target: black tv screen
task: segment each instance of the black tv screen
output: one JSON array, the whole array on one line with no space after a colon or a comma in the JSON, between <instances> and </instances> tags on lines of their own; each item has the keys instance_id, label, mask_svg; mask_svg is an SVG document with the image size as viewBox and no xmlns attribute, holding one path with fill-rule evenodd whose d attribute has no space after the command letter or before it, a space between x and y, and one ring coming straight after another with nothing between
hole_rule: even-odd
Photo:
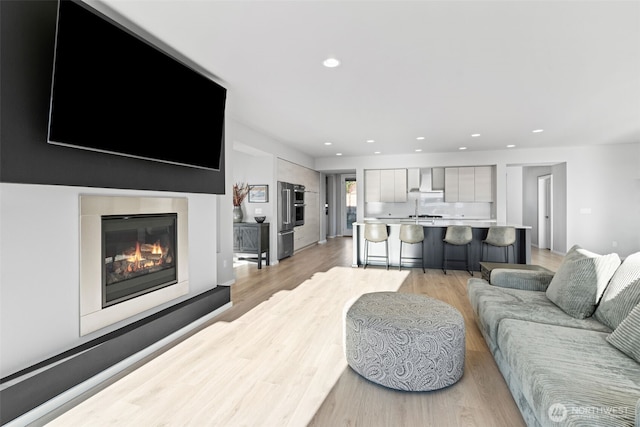
<instances>
[{"instance_id":1,"label":"black tv screen","mask_svg":"<svg viewBox=\"0 0 640 427\"><path fill-rule=\"evenodd\" d=\"M59 6L48 135L49 143L208 169L219 170L224 134L225 88L135 35L119 24L82 3L69 0L60 0Z\"/></svg>"}]
</instances>

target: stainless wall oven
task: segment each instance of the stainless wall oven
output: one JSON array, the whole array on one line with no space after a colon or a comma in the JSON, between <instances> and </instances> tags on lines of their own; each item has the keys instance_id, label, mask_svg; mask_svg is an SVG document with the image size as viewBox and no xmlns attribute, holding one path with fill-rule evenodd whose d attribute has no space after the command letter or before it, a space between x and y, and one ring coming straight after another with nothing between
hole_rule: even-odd
<instances>
[{"instance_id":1,"label":"stainless wall oven","mask_svg":"<svg viewBox=\"0 0 640 427\"><path fill-rule=\"evenodd\" d=\"M294 199L295 221L295 226L300 226L304 225L305 217L305 187L302 185L294 185Z\"/></svg>"}]
</instances>

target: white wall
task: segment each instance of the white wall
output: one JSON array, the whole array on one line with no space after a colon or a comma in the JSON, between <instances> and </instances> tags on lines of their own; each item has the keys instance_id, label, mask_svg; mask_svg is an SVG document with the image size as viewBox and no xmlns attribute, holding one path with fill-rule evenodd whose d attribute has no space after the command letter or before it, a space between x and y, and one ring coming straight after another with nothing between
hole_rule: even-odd
<instances>
[{"instance_id":1,"label":"white wall","mask_svg":"<svg viewBox=\"0 0 640 427\"><path fill-rule=\"evenodd\" d=\"M520 224L524 224L523 219L523 167L507 167L507 175L506 179L507 187L507 215L506 219L508 223Z\"/></svg>"},{"instance_id":2,"label":"white wall","mask_svg":"<svg viewBox=\"0 0 640 427\"><path fill-rule=\"evenodd\" d=\"M580 150L580 154L567 163L567 237L569 241L569 248L575 243L598 252L614 251L624 256L640 249L640 196L638 184L640 180L640 144L630 145L602 146L588 150Z\"/></svg>"},{"instance_id":3,"label":"white wall","mask_svg":"<svg viewBox=\"0 0 640 427\"><path fill-rule=\"evenodd\" d=\"M251 128L238 121L228 118L226 124L226 131L227 139L231 142L233 147L237 150L239 146L243 146L249 153L252 149L261 154L268 153L272 155L311 169L315 168L313 158L290 147L277 140Z\"/></svg>"},{"instance_id":4,"label":"white wall","mask_svg":"<svg viewBox=\"0 0 640 427\"><path fill-rule=\"evenodd\" d=\"M13 184L1 183L0 188L0 329L2 344L0 348L0 376L5 376L66 350L128 324L215 287L217 283L216 251L217 196L211 195L56 186ZM80 338L79 312L79 194L132 196L187 197L189 213L189 292L186 296Z\"/></svg>"},{"instance_id":5,"label":"white wall","mask_svg":"<svg viewBox=\"0 0 640 427\"><path fill-rule=\"evenodd\" d=\"M618 252L622 257L640 250L640 142L632 144L623 144L562 148L516 149L477 152L414 154L389 156L341 157L316 158L315 169L327 173L338 170L355 170L359 181L364 182L364 169L374 168L496 165L496 212L498 222L507 221L507 166L522 165L552 165L566 163L566 230L558 230L565 233L566 248L578 244L592 251L601 253ZM364 194L358 194L358 206L364 206ZM591 209L591 214L580 214L582 208ZM562 238L554 234L554 241ZM614 240L618 246L613 247Z\"/></svg>"},{"instance_id":6,"label":"white wall","mask_svg":"<svg viewBox=\"0 0 640 427\"><path fill-rule=\"evenodd\" d=\"M271 167L273 159L272 155L252 155L234 150L233 167L233 181L231 185L235 183L245 183L249 185L269 185L269 191L268 202L264 203L253 203L249 202L248 197L243 201L242 206L244 217L244 222L254 222L254 216L263 215L267 217L265 221L275 225L277 213L275 201L277 190L273 185L273 171ZM255 213L256 208L262 211L262 213ZM227 207L232 210L232 203Z\"/></svg>"}]
</instances>

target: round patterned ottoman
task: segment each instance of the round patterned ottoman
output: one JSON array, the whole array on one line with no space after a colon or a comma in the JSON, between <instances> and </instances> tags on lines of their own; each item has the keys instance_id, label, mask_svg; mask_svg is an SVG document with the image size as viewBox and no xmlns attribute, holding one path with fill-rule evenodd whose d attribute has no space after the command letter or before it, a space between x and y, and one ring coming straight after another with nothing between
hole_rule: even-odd
<instances>
[{"instance_id":1,"label":"round patterned ottoman","mask_svg":"<svg viewBox=\"0 0 640 427\"><path fill-rule=\"evenodd\" d=\"M392 292L375 292L362 295L348 308L345 318L345 352L348 364L359 374L371 381L390 388L408 391L426 391L439 389L454 384L463 376L465 353L465 327L462 315L453 307L439 300L421 295Z\"/></svg>"}]
</instances>

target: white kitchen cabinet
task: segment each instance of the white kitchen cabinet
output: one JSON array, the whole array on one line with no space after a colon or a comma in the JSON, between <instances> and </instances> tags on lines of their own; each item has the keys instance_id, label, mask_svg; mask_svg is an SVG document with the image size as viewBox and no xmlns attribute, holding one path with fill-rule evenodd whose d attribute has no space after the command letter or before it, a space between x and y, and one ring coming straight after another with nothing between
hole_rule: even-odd
<instances>
[{"instance_id":1,"label":"white kitchen cabinet","mask_svg":"<svg viewBox=\"0 0 640 427\"><path fill-rule=\"evenodd\" d=\"M320 213L320 200L325 198L320 196L320 173L311 169L296 164L282 159L278 159L277 170L278 181L289 182L305 186L305 194L304 225L295 227L293 251L295 251L318 242L319 237L318 232L320 221L325 219L324 215Z\"/></svg>"},{"instance_id":2,"label":"white kitchen cabinet","mask_svg":"<svg viewBox=\"0 0 640 427\"><path fill-rule=\"evenodd\" d=\"M407 198L407 169L384 169L382 170L365 170L365 202L406 202Z\"/></svg>"},{"instance_id":3,"label":"white kitchen cabinet","mask_svg":"<svg viewBox=\"0 0 640 427\"><path fill-rule=\"evenodd\" d=\"M432 190L445 190L445 167L435 167L431 169L432 175Z\"/></svg>"},{"instance_id":4,"label":"white kitchen cabinet","mask_svg":"<svg viewBox=\"0 0 640 427\"><path fill-rule=\"evenodd\" d=\"M365 202L380 202L381 196L380 180L381 174L381 170L364 170L365 184Z\"/></svg>"},{"instance_id":5,"label":"white kitchen cabinet","mask_svg":"<svg viewBox=\"0 0 640 427\"><path fill-rule=\"evenodd\" d=\"M475 167L459 167L458 170L458 202L475 202Z\"/></svg>"},{"instance_id":6,"label":"white kitchen cabinet","mask_svg":"<svg viewBox=\"0 0 640 427\"><path fill-rule=\"evenodd\" d=\"M445 202L493 202L493 167L489 166L482 166L480 167L467 167L445 168Z\"/></svg>"},{"instance_id":7,"label":"white kitchen cabinet","mask_svg":"<svg viewBox=\"0 0 640 427\"><path fill-rule=\"evenodd\" d=\"M445 202L459 202L459 181L458 168L445 168L445 192L444 194L445 198Z\"/></svg>"},{"instance_id":8,"label":"white kitchen cabinet","mask_svg":"<svg viewBox=\"0 0 640 427\"><path fill-rule=\"evenodd\" d=\"M475 167L475 202L494 202L493 191L493 167L489 166L485 166L481 167Z\"/></svg>"},{"instance_id":9,"label":"white kitchen cabinet","mask_svg":"<svg viewBox=\"0 0 640 427\"><path fill-rule=\"evenodd\" d=\"M407 169L395 169L394 172L394 202L407 202Z\"/></svg>"},{"instance_id":10,"label":"white kitchen cabinet","mask_svg":"<svg viewBox=\"0 0 640 427\"><path fill-rule=\"evenodd\" d=\"M394 202L395 194L394 176L395 172L394 170L380 170L380 202Z\"/></svg>"}]
</instances>

